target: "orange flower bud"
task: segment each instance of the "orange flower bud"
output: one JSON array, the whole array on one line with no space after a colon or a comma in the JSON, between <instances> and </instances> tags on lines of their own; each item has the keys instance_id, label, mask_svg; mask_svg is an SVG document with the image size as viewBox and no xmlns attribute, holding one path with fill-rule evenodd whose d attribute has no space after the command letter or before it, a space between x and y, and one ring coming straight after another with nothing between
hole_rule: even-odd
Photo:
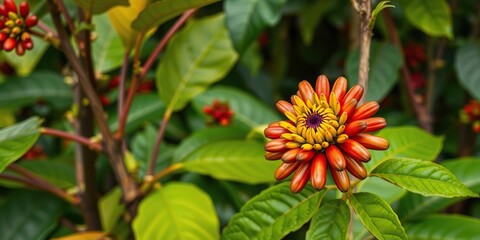
<instances>
[{"instance_id":1,"label":"orange flower bud","mask_svg":"<svg viewBox=\"0 0 480 240\"><path fill-rule=\"evenodd\" d=\"M362 132L366 129L367 125L367 124L365 121L361 120L356 120L358 121L354 121L347 124L343 133L349 136L354 136Z\"/></svg>"},{"instance_id":2,"label":"orange flower bud","mask_svg":"<svg viewBox=\"0 0 480 240\"><path fill-rule=\"evenodd\" d=\"M339 148L334 145L330 145L326 150L325 152L327 159L329 163L332 168L338 171L344 170L346 166L346 164L343 153L341 152Z\"/></svg>"},{"instance_id":3,"label":"orange flower bud","mask_svg":"<svg viewBox=\"0 0 480 240\"><path fill-rule=\"evenodd\" d=\"M342 102L346 92L347 88L347 82L346 78L342 77L339 77L335 82L332 88L332 92L335 93L335 94L337 101Z\"/></svg>"},{"instance_id":4,"label":"orange flower bud","mask_svg":"<svg viewBox=\"0 0 480 240\"><path fill-rule=\"evenodd\" d=\"M310 172L311 164L308 162L303 162L297 169L294 174L294 175L290 184L290 189L292 193L297 193L301 191L304 187L308 181L310 177Z\"/></svg>"},{"instance_id":5,"label":"orange flower bud","mask_svg":"<svg viewBox=\"0 0 480 240\"><path fill-rule=\"evenodd\" d=\"M314 156L315 154L315 150L303 150L302 148L302 150L298 152L296 159L297 161L302 162L311 160Z\"/></svg>"},{"instance_id":6,"label":"orange flower bud","mask_svg":"<svg viewBox=\"0 0 480 240\"><path fill-rule=\"evenodd\" d=\"M352 175L361 180L365 179L367 176L367 171L362 162L358 162L348 156L345 156L346 161L347 165L346 168Z\"/></svg>"},{"instance_id":7,"label":"orange flower bud","mask_svg":"<svg viewBox=\"0 0 480 240\"><path fill-rule=\"evenodd\" d=\"M339 146L343 151L344 152L354 159L358 161L364 162L368 162L371 158L371 155L369 151L362 145L358 142L354 140L350 139L347 139L343 144L339 144Z\"/></svg>"},{"instance_id":8,"label":"orange flower bud","mask_svg":"<svg viewBox=\"0 0 480 240\"><path fill-rule=\"evenodd\" d=\"M369 149L378 150L385 150L389 148L389 143L386 139L369 134L362 133L353 137L352 139L356 141L365 147Z\"/></svg>"},{"instance_id":9,"label":"orange flower bud","mask_svg":"<svg viewBox=\"0 0 480 240\"><path fill-rule=\"evenodd\" d=\"M352 99L349 100L345 102L345 103L342 107L340 114L347 113L347 117L352 116L356 109L357 104L358 102L357 100L352 98ZM347 119L348 121L348 118Z\"/></svg>"},{"instance_id":10,"label":"orange flower bud","mask_svg":"<svg viewBox=\"0 0 480 240\"><path fill-rule=\"evenodd\" d=\"M317 78L316 83L316 85L315 90L318 96L321 96L321 94L325 94L323 95L328 96L330 95L330 84L327 77L325 75L321 75Z\"/></svg>"},{"instance_id":11,"label":"orange flower bud","mask_svg":"<svg viewBox=\"0 0 480 240\"><path fill-rule=\"evenodd\" d=\"M372 102L368 102L356 109L356 110L353 115L349 116L349 118L347 121L351 122L356 120L369 118L370 117L374 115L379 109L379 107L380 107L378 103L374 101L370 101Z\"/></svg>"},{"instance_id":12,"label":"orange flower bud","mask_svg":"<svg viewBox=\"0 0 480 240\"><path fill-rule=\"evenodd\" d=\"M311 174L310 178L312 186L316 189L319 190L323 189L325 185L326 181L326 172L327 168L326 161L326 157L324 153L318 152L313 159L311 165Z\"/></svg>"},{"instance_id":13,"label":"orange flower bud","mask_svg":"<svg viewBox=\"0 0 480 240\"><path fill-rule=\"evenodd\" d=\"M330 168L330 171L332 175L334 181L338 189L343 192L347 192L349 190L350 186L350 182L347 171L346 170L338 171L332 168Z\"/></svg>"},{"instance_id":14,"label":"orange flower bud","mask_svg":"<svg viewBox=\"0 0 480 240\"><path fill-rule=\"evenodd\" d=\"M264 131L264 135L268 138L273 139L280 138L283 133L289 133L289 131L288 130L283 128L279 126L275 127L267 127Z\"/></svg>"},{"instance_id":15,"label":"orange flower bud","mask_svg":"<svg viewBox=\"0 0 480 240\"><path fill-rule=\"evenodd\" d=\"M281 159L281 158L283 154L284 153L278 152L270 152L266 151L265 154L265 159L270 160L277 160Z\"/></svg>"},{"instance_id":16,"label":"orange flower bud","mask_svg":"<svg viewBox=\"0 0 480 240\"><path fill-rule=\"evenodd\" d=\"M387 124L384 118L380 117L375 117L371 118L368 118L363 120L367 123L367 128L363 131L366 132L372 132L377 131L386 127Z\"/></svg>"},{"instance_id":17,"label":"orange flower bud","mask_svg":"<svg viewBox=\"0 0 480 240\"><path fill-rule=\"evenodd\" d=\"M289 140L283 139L275 139L270 141L265 144L265 150L269 152L283 152L287 149L286 147L286 143L290 141Z\"/></svg>"},{"instance_id":18,"label":"orange flower bud","mask_svg":"<svg viewBox=\"0 0 480 240\"><path fill-rule=\"evenodd\" d=\"M352 99L357 99L355 100L360 101L361 97L362 97L364 92L364 88L360 85L354 85L347 93L342 101L342 105L343 104L347 102Z\"/></svg>"},{"instance_id":19,"label":"orange flower bud","mask_svg":"<svg viewBox=\"0 0 480 240\"><path fill-rule=\"evenodd\" d=\"M287 101L281 100L276 103L276 105L277 109L282 113L289 112L294 113L293 105Z\"/></svg>"},{"instance_id":20,"label":"orange flower bud","mask_svg":"<svg viewBox=\"0 0 480 240\"><path fill-rule=\"evenodd\" d=\"M306 103L308 99L312 104L314 101L314 96L315 92L309 82L305 80L304 80L298 84L300 94L304 102Z\"/></svg>"},{"instance_id":21,"label":"orange flower bud","mask_svg":"<svg viewBox=\"0 0 480 240\"><path fill-rule=\"evenodd\" d=\"M290 163L283 163L278 167L274 173L274 177L279 181L284 179L288 177L293 171L295 171L300 164L300 162L294 162Z\"/></svg>"},{"instance_id":22,"label":"orange flower bud","mask_svg":"<svg viewBox=\"0 0 480 240\"><path fill-rule=\"evenodd\" d=\"M297 156L300 151L302 151L302 149L300 148L293 148L295 149L291 149L283 153L283 155L281 157L282 161L285 162L290 163L288 162L293 162L297 160Z\"/></svg>"}]
</instances>

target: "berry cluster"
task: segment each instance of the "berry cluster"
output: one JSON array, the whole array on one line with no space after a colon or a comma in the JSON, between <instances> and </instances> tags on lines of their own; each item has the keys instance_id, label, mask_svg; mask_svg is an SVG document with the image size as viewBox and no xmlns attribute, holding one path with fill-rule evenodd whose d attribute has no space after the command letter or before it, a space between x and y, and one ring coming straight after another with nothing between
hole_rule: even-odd
<instances>
[{"instance_id":1,"label":"berry cluster","mask_svg":"<svg viewBox=\"0 0 480 240\"><path fill-rule=\"evenodd\" d=\"M0 3L0 49L7 51L12 51L14 48L18 56L24 55L25 51L33 48L33 42L28 31L39 22L37 16L30 14L29 4L26 1L19 3L18 10L14 0L4 0L2 5Z\"/></svg>"},{"instance_id":2,"label":"berry cluster","mask_svg":"<svg viewBox=\"0 0 480 240\"><path fill-rule=\"evenodd\" d=\"M226 126L230 124L231 118L232 117L234 113L229 107L228 103L224 102L221 102L215 99L210 106L205 106L203 110L204 112L205 113L213 117L214 122L219 124L223 126Z\"/></svg>"},{"instance_id":3,"label":"berry cluster","mask_svg":"<svg viewBox=\"0 0 480 240\"><path fill-rule=\"evenodd\" d=\"M480 133L480 102L478 101L472 100L468 103L470 104L465 105L461 111L460 112L460 119L462 123L468 124L472 123L472 128L474 132L479 133Z\"/></svg>"}]
</instances>

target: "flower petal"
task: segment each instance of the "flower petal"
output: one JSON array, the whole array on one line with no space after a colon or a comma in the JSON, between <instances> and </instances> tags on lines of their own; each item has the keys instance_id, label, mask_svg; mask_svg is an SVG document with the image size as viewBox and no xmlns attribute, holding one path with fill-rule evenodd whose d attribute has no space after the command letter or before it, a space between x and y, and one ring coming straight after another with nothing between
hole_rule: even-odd
<instances>
[{"instance_id":1,"label":"flower petal","mask_svg":"<svg viewBox=\"0 0 480 240\"><path fill-rule=\"evenodd\" d=\"M283 154L282 152L270 152L266 151L265 154L265 159L270 160L277 160L281 159L281 158Z\"/></svg>"},{"instance_id":2,"label":"flower petal","mask_svg":"<svg viewBox=\"0 0 480 240\"><path fill-rule=\"evenodd\" d=\"M347 79L343 77L339 77L335 82L332 88L332 92L336 94L335 95L337 100L338 101L342 102L346 92L347 88Z\"/></svg>"},{"instance_id":3,"label":"flower petal","mask_svg":"<svg viewBox=\"0 0 480 240\"><path fill-rule=\"evenodd\" d=\"M300 82L298 86L299 87L299 91L302 97L303 101L307 103L309 101L311 102L309 103L314 103L315 99L314 97L315 93L314 89L313 88L309 82L305 80L304 80Z\"/></svg>"},{"instance_id":4,"label":"flower petal","mask_svg":"<svg viewBox=\"0 0 480 240\"><path fill-rule=\"evenodd\" d=\"M347 121L348 122L350 122L361 119L365 119L370 117L374 115L379 109L379 107L380 107L378 103L374 101L370 101L361 106L357 108L353 115L350 115Z\"/></svg>"},{"instance_id":5,"label":"flower petal","mask_svg":"<svg viewBox=\"0 0 480 240\"><path fill-rule=\"evenodd\" d=\"M314 156L315 154L315 150L303 150L302 148L302 150L298 152L296 159L297 161L302 162L311 160Z\"/></svg>"},{"instance_id":6,"label":"flower petal","mask_svg":"<svg viewBox=\"0 0 480 240\"><path fill-rule=\"evenodd\" d=\"M367 127L364 132L372 132L377 131L384 128L387 124L385 119L381 117L375 117L371 118L368 118L364 120L367 124Z\"/></svg>"},{"instance_id":7,"label":"flower petal","mask_svg":"<svg viewBox=\"0 0 480 240\"><path fill-rule=\"evenodd\" d=\"M294 148L296 149L291 149L285 152L281 157L282 161L288 163L296 161L298 153L303 149L300 148Z\"/></svg>"},{"instance_id":8,"label":"flower petal","mask_svg":"<svg viewBox=\"0 0 480 240\"><path fill-rule=\"evenodd\" d=\"M367 123L363 120L359 120L351 122L347 124L346 123L345 131L344 129L343 133L348 135L349 137L354 136L364 131L367 127Z\"/></svg>"},{"instance_id":9,"label":"flower petal","mask_svg":"<svg viewBox=\"0 0 480 240\"><path fill-rule=\"evenodd\" d=\"M332 168L330 168L330 171L332 175L334 181L337 186L338 189L343 192L347 192L349 190L350 186L350 182L347 171L346 170L338 171Z\"/></svg>"},{"instance_id":10,"label":"flower petal","mask_svg":"<svg viewBox=\"0 0 480 240\"><path fill-rule=\"evenodd\" d=\"M348 139L343 143L338 145L341 149L341 150L354 159L358 161L364 162L368 162L371 158L371 155L369 151L362 145L358 142L354 140L350 139Z\"/></svg>"},{"instance_id":11,"label":"flower petal","mask_svg":"<svg viewBox=\"0 0 480 240\"><path fill-rule=\"evenodd\" d=\"M265 144L265 150L269 152L285 152L287 149L286 145L289 141L290 140L282 139L275 139L270 141Z\"/></svg>"},{"instance_id":12,"label":"flower petal","mask_svg":"<svg viewBox=\"0 0 480 240\"><path fill-rule=\"evenodd\" d=\"M361 180L365 179L367 176L367 171L362 162L358 162L356 161L352 158L348 156L345 156L346 161L347 165L346 168L352 175Z\"/></svg>"},{"instance_id":13,"label":"flower petal","mask_svg":"<svg viewBox=\"0 0 480 240\"><path fill-rule=\"evenodd\" d=\"M276 105L277 109L283 114L288 111L294 114L295 112L292 104L286 101L282 100L281 100L276 103Z\"/></svg>"},{"instance_id":14,"label":"flower petal","mask_svg":"<svg viewBox=\"0 0 480 240\"><path fill-rule=\"evenodd\" d=\"M313 159L311 165L311 172L310 176L311 184L315 189L320 190L324 188L326 181L326 172L327 168L326 161L327 163L326 157L323 152L318 152Z\"/></svg>"},{"instance_id":15,"label":"flower petal","mask_svg":"<svg viewBox=\"0 0 480 240\"><path fill-rule=\"evenodd\" d=\"M299 162L294 162L290 163L283 163L278 167L274 173L274 177L279 181L284 179L288 177L293 171L295 171L300 164Z\"/></svg>"},{"instance_id":16,"label":"flower petal","mask_svg":"<svg viewBox=\"0 0 480 240\"><path fill-rule=\"evenodd\" d=\"M362 133L353 137L352 139L356 141L365 147L369 149L378 150L385 150L389 148L389 141L381 137L376 136L369 134Z\"/></svg>"},{"instance_id":17,"label":"flower petal","mask_svg":"<svg viewBox=\"0 0 480 240\"><path fill-rule=\"evenodd\" d=\"M362 97L364 92L364 88L360 85L356 84L358 85L354 85L346 94L343 99L341 103L343 104L347 102L352 99L357 99L355 100L360 101L361 97Z\"/></svg>"},{"instance_id":18,"label":"flower petal","mask_svg":"<svg viewBox=\"0 0 480 240\"><path fill-rule=\"evenodd\" d=\"M304 188L310 177L310 169L311 165L310 162L303 162L297 169L294 174L294 175L290 184L290 189L292 193L297 193L301 191Z\"/></svg>"},{"instance_id":19,"label":"flower petal","mask_svg":"<svg viewBox=\"0 0 480 240\"><path fill-rule=\"evenodd\" d=\"M321 96L323 93L325 96L329 96L330 94L330 84L328 79L325 75L321 75L317 78L315 90L318 96Z\"/></svg>"},{"instance_id":20,"label":"flower petal","mask_svg":"<svg viewBox=\"0 0 480 240\"><path fill-rule=\"evenodd\" d=\"M336 170L339 171L344 170L346 167L346 163L343 154L339 148L334 145L331 145L327 147L325 153L328 161L331 167Z\"/></svg>"}]
</instances>

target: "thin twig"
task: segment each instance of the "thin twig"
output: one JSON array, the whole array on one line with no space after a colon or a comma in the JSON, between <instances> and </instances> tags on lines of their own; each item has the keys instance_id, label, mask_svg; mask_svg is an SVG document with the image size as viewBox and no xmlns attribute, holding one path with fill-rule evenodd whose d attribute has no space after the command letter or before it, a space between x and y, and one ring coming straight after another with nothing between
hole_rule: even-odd
<instances>
[{"instance_id":1,"label":"thin twig","mask_svg":"<svg viewBox=\"0 0 480 240\"><path fill-rule=\"evenodd\" d=\"M60 8L61 12L62 12L65 19L67 25L71 33L75 33L75 27L71 17L63 1L64 0L57 0L58 5Z\"/></svg>"},{"instance_id":2,"label":"thin twig","mask_svg":"<svg viewBox=\"0 0 480 240\"><path fill-rule=\"evenodd\" d=\"M41 133L45 135L53 136L58 137L65 139L74 141L89 147L90 148L96 151L102 151L102 147L99 143L94 142L89 139L76 134L74 134L67 132L61 130L44 127L42 128L41 129Z\"/></svg>"},{"instance_id":3,"label":"thin twig","mask_svg":"<svg viewBox=\"0 0 480 240\"><path fill-rule=\"evenodd\" d=\"M168 124L170 117L170 115L164 115L164 117L161 122L156 138L153 148L151 157L149 165L147 172L147 175L153 175L155 170L156 160L157 160L160 147L164 134L166 127Z\"/></svg>"},{"instance_id":4,"label":"thin twig","mask_svg":"<svg viewBox=\"0 0 480 240\"><path fill-rule=\"evenodd\" d=\"M369 28L369 24L371 16L371 0L353 0L354 6L360 18L360 58L359 63L358 84L363 86L365 92L367 91L368 84L369 70L369 63L370 49L372 33L372 29ZM364 95L360 101L360 103L364 102Z\"/></svg>"}]
</instances>

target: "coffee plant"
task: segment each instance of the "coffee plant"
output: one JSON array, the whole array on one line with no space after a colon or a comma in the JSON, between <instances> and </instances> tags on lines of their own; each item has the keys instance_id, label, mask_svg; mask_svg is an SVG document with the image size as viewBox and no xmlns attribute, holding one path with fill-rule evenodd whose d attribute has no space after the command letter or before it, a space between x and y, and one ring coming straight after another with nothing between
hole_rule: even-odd
<instances>
[{"instance_id":1,"label":"coffee plant","mask_svg":"<svg viewBox=\"0 0 480 240\"><path fill-rule=\"evenodd\" d=\"M0 9L0 240L39 239L226 239L480 239L480 87L479 2L474 0L394 0L390 1L264 0L117 0L95 1L73 0L1 0Z\"/></svg>"}]
</instances>

